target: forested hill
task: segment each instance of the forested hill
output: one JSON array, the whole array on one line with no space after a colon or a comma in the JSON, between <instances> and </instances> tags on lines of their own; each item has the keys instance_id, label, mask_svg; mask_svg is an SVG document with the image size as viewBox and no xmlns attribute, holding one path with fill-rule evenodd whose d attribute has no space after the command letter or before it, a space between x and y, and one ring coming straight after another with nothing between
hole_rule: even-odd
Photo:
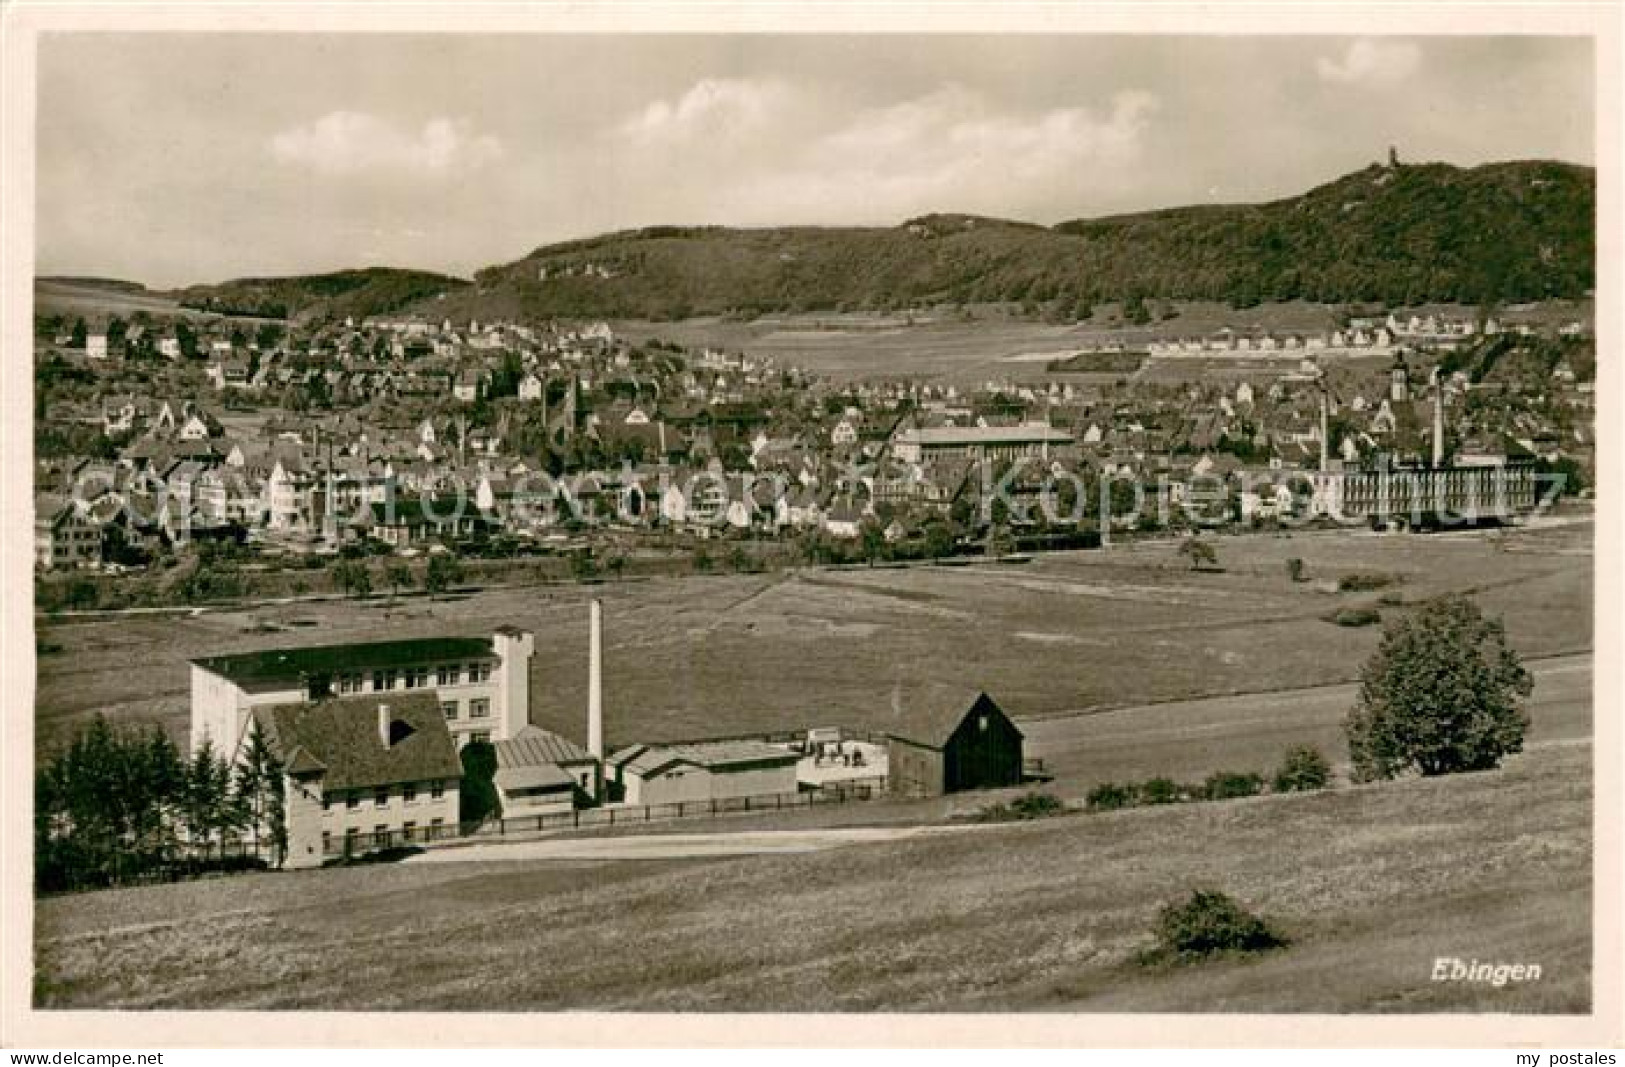
<instances>
[{"instance_id":1,"label":"forested hill","mask_svg":"<svg viewBox=\"0 0 1625 1067\"><path fill-rule=\"evenodd\" d=\"M1109 300L1145 298L1222 300L1239 306L1298 298L1327 302L1506 302L1581 295L1594 285L1594 170L1577 165L1530 160L1464 169L1438 164L1369 167L1295 197L1257 205L1196 206L1042 226L964 215L931 215L890 228L788 228L658 227L545 246L516 262L480 271L473 286L417 303L414 310L457 317L538 317L679 318L697 315L753 316L764 312L881 309L944 303L1016 302L1054 314Z\"/></svg>"},{"instance_id":2,"label":"forested hill","mask_svg":"<svg viewBox=\"0 0 1625 1067\"><path fill-rule=\"evenodd\" d=\"M193 286L175 293L183 307L231 315L246 315L288 319L364 317L392 314L412 304L422 307L469 285L466 280L428 272L387 268L369 268L324 274L273 278L245 278L212 285Z\"/></svg>"}]
</instances>

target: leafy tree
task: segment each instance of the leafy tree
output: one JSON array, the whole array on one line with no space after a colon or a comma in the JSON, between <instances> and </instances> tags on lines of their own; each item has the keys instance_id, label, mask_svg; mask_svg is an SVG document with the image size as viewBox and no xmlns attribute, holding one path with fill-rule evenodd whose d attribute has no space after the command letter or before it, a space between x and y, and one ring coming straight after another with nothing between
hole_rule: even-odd
<instances>
[{"instance_id":1,"label":"leafy tree","mask_svg":"<svg viewBox=\"0 0 1625 1067\"><path fill-rule=\"evenodd\" d=\"M1189 558L1192 571L1217 566L1217 554L1215 548L1209 543L1201 540L1194 535L1185 539L1180 545L1178 551L1180 555Z\"/></svg>"},{"instance_id":2,"label":"leafy tree","mask_svg":"<svg viewBox=\"0 0 1625 1067\"><path fill-rule=\"evenodd\" d=\"M877 559L883 558L888 547L883 530L878 522L871 519L863 522L860 528L861 548L864 558L871 567Z\"/></svg>"},{"instance_id":3,"label":"leafy tree","mask_svg":"<svg viewBox=\"0 0 1625 1067\"><path fill-rule=\"evenodd\" d=\"M1486 618L1472 601L1457 593L1423 603L1417 611L1387 623L1379 646L1362 670L1360 694L1344 725L1356 776L1361 781L1392 778L1413 768L1426 776L1494 768L1504 756L1520 751L1529 720L1520 702L1532 692L1532 679L1506 641L1501 620Z\"/></svg>"},{"instance_id":4,"label":"leafy tree","mask_svg":"<svg viewBox=\"0 0 1625 1067\"><path fill-rule=\"evenodd\" d=\"M934 520L926 524L923 531L926 556L933 558L940 558L952 555L956 544L954 530L946 521Z\"/></svg>"},{"instance_id":5,"label":"leafy tree","mask_svg":"<svg viewBox=\"0 0 1625 1067\"><path fill-rule=\"evenodd\" d=\"M332 565L330 572L333 583L340 590L356 597L364 597L372 591L370 571L363 562L355 560L339 560Z\"/></svg>"},{"instance_id":6,"label":"leafy tree","mask_svg":"<svg viewBox=\"0 0 1625 1067\"><path fill-rule=\"evenodd\" d=\"M385 578L390 587L392 599L398 595L400 590L413 585L413 575L411 570L405 563L398 561L392 561L385 566Z\"/></svg>"},{"instance_id":7,"label":"leafy tree","mask_svg":"<svg viewBox=\"0 0 1625 1067\"><path fill-rule=\"evenodd\" d=\"M78 349L85 349L87 340L87 328L84 320L80 318L75 321L71 334L70 347Z\"/></svg>"},{"instance_id":8,"label":"leafy tree","mask_svg":"<svg viewBox=\"0 0 1625 1067\"><path fill-rule=\"evenodd\" d=\"M175 330L176 338L182 357L189 360L199 358L200 353L196 331L184 320L176 321Z\"/></svg>"},{"instance_id":9,"label":"leafy tree","mask_svg":"<svg viewBox=\"0 0 1625 1067\"><path fill-rule=\"evenodd\" d=\"M460 821L465 824L483 822L486 818L501 817L500 798L494 785L494 776L497 766L494 746L487 742L471 741L463 747L460 755L463 768L463 777L459 791Z\"/></svg>"},{"instance_id":10,"label":"leafy tree","mask_svg":"<svg viewBox=\"0 0 1625 1067\"><path fill-rule=\"evenodd\" d=\"M985 554L990 557L997 557L1010 554L1014 549L1014 539L1008 527L1001 524L990 526L984 547Z\"/></svg>"}]
</instances>

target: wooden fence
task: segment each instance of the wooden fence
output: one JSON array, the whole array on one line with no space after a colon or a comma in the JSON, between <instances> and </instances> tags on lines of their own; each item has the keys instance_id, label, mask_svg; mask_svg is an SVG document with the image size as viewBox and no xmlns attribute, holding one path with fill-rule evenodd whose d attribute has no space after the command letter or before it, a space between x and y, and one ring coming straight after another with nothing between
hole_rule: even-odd
<instances>
[{"instance_id":1,"label":"wooden fence","mask_svg":"<svg viewBox=\"0 0 1625 1067\"><path fill-rule=\"evenodd\" d=\"M887 778L881 775L829 784L815 790L698 800L652 805L621 805L528 815L510 816L462 826L420 827L410 831L365 832L324 840L324 856L331 858L348 856L357 858L388 851L450 841L490 841L544 833L605 828L689 819L706 819L738 814L805 809L823 805L868 800L887 795Z\"/></svg>"}]
</instances>

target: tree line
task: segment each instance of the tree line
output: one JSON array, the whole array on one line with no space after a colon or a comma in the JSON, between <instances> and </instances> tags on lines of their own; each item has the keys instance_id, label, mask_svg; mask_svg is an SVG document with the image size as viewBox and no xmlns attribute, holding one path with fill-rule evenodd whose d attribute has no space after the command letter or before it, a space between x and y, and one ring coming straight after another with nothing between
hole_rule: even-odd
<instances>
[{"instance_id":1,"label":"tree line","mask_svg":"<svg viewBox=\"0 0 1625 1067\"><path fill-rule=\"evenodd\" d=\"M207 741L188 759L160 726L119 726L98 715L61 749L37 765L35 777L35 884L38 892L57 892L195 875L204 871L280 865L288 849L282 767L257 721L251 729L242 759L234 764Z\"/></svg>"}]
</instances>

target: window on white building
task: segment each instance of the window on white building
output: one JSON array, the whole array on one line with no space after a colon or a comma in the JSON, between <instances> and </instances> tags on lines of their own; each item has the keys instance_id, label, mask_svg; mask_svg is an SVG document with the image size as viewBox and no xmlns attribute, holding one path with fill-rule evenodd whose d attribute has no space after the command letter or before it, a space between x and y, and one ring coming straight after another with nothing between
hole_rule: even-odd
<instances>
[{"instance_id":1,"label":"window on white building","mask_svg":"<svg viewBox=\"0 0 1625 1067\"><path fill-rule=\"evenodd\" d=\"M438 800L443 798L444 794L444 782L441 780L434 780L431 784L431 799Z\"/></svg>"},{"instance_id":2,"label":"window on white building","mask_svg":"<svg viewBox=\"0 0 1625 1067\"><path fill-rule=\"evenodd\" d=\"M470 717L476 719L489 717L490 711L490 700L487 698L476 698L469 701Z\"/></svg>"},{"instance_id":3,"label":"window on white building","mask_svg":"<svg viewBox=\"0 0 1625 1067\"><path fill-rule=\"evenodd\" d=\"M390 794L388 787L379 787L375 789L375 795L374 799L376 807L384 807L388 805Z\"/></svg>"},{"instance_id":4,"label":"window on white building","mask_svg":"<svg viewBox=\"0 0 1625 1067\"><path fill-rule=\"evenodd\" d=\"M415 802L417 791L415 783L408 783L402 787L402 796L403 802L408 803Z\"/></svg>"},{"instance_id":5,"label":"window on white building","mask_svg":"<svg viewBox=\"0 0 1625 1067\"><path fill-rule=\"evenodd\" d=\"M447 665L436 668L436 686L441 687L459 685L461 681L461 669L456 665Z\"/></svg>"},{"instance_id":6,"label":"window on white building","mask_svg":"<svg viewBox=\"0 0 1625 1067\"><path fill-rule=\"evenodd\" d=\"M452 700L450 701L442 701L440 706L445 719L449 721L455 721L459 716L459 705L457 701Z\"/></svg>"}]
</instances>

